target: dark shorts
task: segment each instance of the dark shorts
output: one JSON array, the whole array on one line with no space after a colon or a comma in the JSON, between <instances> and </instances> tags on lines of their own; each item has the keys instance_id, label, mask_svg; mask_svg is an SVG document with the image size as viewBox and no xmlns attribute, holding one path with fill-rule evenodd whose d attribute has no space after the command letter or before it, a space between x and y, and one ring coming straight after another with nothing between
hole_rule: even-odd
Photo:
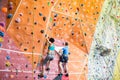
<instances>
[{"instance_id":1,"label":"dark shorts","mask_svg":"<svg viewBox=\"0 0 120 80\"><path fill-rule=\"evenodd\" d=\"M63 56L63 54L60 58L60 62L62 62L67 63L68 61L68 57L67 56Z\"/></svg>"},{"instance_id":2,"label":"dark shorts","mask_svg":"<svg viewBox=\"0 0 120 80\"><path fill-rule=\"evenodd\" d=\"M54 55L48 54L44 60L43 63L43 65L46 65L48 61L52 61L54 59Z\"/></svg>"}]
</instances>

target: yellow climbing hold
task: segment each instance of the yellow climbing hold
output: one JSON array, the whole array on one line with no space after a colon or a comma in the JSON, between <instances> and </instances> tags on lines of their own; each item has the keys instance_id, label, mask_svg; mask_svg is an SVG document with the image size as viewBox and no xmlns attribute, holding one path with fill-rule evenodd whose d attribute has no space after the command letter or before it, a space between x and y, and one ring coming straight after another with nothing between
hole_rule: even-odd
<instances>
[{"instance_id":1,"label":"yellow climbing hold","mask_svg":"<svg viewBox=\"0 0 120 80\"><path fill-rule=\"evenodd\" d=\"M5 63L6 67L10 67L11 65L12 64L8 61Z\"/></svg>"},{"instance_id":2,"label":"yellow climbing hold","mask_svg":"<svg viewBox=\"0 0 120 80\"><path fill-rule=\"evenodd\" d=\"M4 40L4 39L0 37L0 42L3 42Z\"/></svg>"}]
</instances>

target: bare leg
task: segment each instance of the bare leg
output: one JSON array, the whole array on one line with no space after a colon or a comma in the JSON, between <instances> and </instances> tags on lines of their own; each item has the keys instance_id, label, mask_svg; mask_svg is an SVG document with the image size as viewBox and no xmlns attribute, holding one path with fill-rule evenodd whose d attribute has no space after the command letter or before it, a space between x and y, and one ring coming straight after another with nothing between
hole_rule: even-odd
<instances>
[{"instance_id":1,"label":"bare leg","mask_svg":"<svg viewBox=\"0 0 120 80\"><path fill-rule=\"evenodd\" d=\"M46 65L46 70L49 70L50 61L48 61Z\"/></svg>"},{"instance_id":2,"label":"bare leg","mask_svg":"<svg viewBox=\"0 0 120 80\"><path fill-rule=\"evenodd\" d=\"M59 63L60 73L63 73L64 72L63 65L62 64L64 63L60 62Z\"/></svg>"}]
</instances>

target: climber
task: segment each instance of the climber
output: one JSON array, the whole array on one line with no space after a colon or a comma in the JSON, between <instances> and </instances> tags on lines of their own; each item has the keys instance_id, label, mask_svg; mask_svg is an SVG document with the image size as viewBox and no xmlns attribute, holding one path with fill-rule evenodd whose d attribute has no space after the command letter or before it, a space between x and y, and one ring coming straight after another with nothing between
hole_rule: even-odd
<instances>
[{"instance_id":1,"label":"climber","mask_svg":"<svg viewBox=\"0 0 120 80\"><path fill-rule=\"evenodd\" d=\"M59 51L60 57L59 64L60 74L57 75L63 75L64 71L65 72L65 76L69 76L68 73L67 63L68 61L68 55L70 54L69 51L68 42L65 42L64 44L64 48L63 48Z\"/></svg>"},{"instance_id":2,"label":"climber","mask_svg":"<svg viewBox=\"0 0 120 80\"><path fill-rule=\"evenodd\" d=\"M54 38L47 38L46 41L44 48L44 51L42 52L47 53L47 57L46 55L45 59L43 59L42 64L42 72L39 76L43 77L44 76L44 72L45 70L48 71L50 70L49 66L51 61L54 59L55 54L54 50L55 50L54 40L55 42ZM47 45L47 52L45 52L46 48L45 48Z\"/></svg>"},{"instance_id":3,"label":"climber","mask_svg":"<svg viewBox=\"0 0 120 80\"><path fill-rule=\"evenodd\" d=\"M54 38L48 38L50 39L46 41L48 41L47 45L48 43L48 48L47 55L44 61L43 60L43 65L47 64L46 65L46 69L47 71L51 69L49 67L50 63L50 60L51 62L54 58L55 52L54 51L55 49L54 40L55 42Z\"/></svg>"}]
</instances>

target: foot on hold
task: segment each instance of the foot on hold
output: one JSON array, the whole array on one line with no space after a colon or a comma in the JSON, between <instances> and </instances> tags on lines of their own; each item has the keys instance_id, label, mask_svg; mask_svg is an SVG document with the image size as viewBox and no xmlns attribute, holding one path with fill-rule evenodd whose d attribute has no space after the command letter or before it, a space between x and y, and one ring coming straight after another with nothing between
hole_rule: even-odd
<instances>
[{"instance_id":1,"label":"foot on hold","mask_svg":"<svg viewBox=\"0 0 120 80\"><path fill-rule=\"evenodd\" d=\"M50 69L51 68L46 68L46 71L49 71Z\"/></svg>"},{"instance_id":2,"label":"foot on hold","mask_svg":"<svg viewBox=\"0 0 120 80\"><path fill-rule=\"evenodd\" d=\"M64 74L61 73L59 74L58 75L58 76L62 76Z\"/></svg>"},{"instance_id":3,"label":"foot on hold","mask_svg":"<svg viewBox=\"0 0 120 80\"><path fill-rule=\"evenodd\" d=\"M39 73L41 74L38 74L38 79L44 77L43 73Z\"/></svg>"},{"instance_id":4,"label":"foot on hold","mask_svg":"<svg viewBox=\"0 0 120 80\"><path fill-rule=\"evenodd\" d=\"M68 77L69 75L70 74L66 73L65 76Z\"/></svg>"}]
</instances>

